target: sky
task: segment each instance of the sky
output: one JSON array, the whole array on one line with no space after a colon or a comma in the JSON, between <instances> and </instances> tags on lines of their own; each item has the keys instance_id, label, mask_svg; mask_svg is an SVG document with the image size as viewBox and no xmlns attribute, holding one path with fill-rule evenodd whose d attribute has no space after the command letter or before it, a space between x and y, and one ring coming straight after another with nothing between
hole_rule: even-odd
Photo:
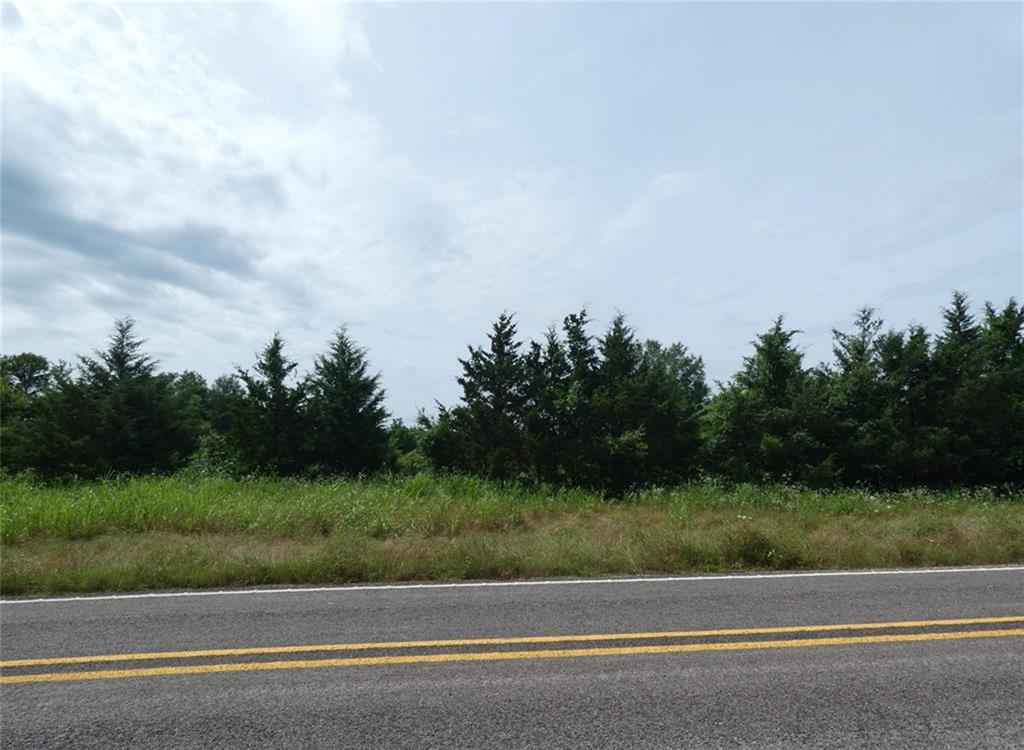
<instances>
[{"instance_id":1,"label":"sky","mask_svg":"<svg viewBox=\"0 0 1024 750\"><path fill-rule=\"evenodd\" d=\"M381 373L391 412L405 419L458 398L458 360L501 311L515 312L525 340L586 304L596 333L620 310L643 338L681 342L704 358L710 380L727 380L774 317L784 313L811 365L830 357L831 328L848 328L856 309L871 304L896 329L917 321L934 329L953 288L965 290L976 304L1022 296L1022 4L285 4L65 5L32 2L2 5L2 350L69 360L103 345L114 318L131 315L164 370L194 369L210 379L251 362L276 330L304 371L342 324Z\"/></svg>"}]
</instances>

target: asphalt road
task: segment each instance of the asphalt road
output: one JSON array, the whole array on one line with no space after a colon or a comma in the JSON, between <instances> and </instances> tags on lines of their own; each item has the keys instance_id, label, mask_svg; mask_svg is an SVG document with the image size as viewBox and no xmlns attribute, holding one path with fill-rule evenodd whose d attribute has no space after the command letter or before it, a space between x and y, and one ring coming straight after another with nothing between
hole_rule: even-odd
<instances>
[{"instance_id":1,"label":"asphalt road","mask_svg":"<svg viewBox=\"0 0 1024 750\"><path fill-rule=\"evenodd\" d=\"M352 588L126 598L8 601L0 604L0 741L3 748L228 747L1021 747L1024 742L1024 567L884 574L836 574L440 587Z\"/></svg>"}]
</instances>

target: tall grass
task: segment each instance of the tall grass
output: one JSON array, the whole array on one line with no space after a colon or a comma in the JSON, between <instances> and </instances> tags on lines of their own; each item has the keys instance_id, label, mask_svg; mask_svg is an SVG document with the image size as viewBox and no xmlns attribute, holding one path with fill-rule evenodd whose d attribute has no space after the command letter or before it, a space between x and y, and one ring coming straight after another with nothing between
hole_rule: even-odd
<instances>
[{"instance_id":1,"label":"tall grass","mask_svg":"<svg viewBox=\"0 0 1024 750\"><path fill-rule=\"evenodd\" d=\"M325 481L266 479L235 480L183 476L122 478L52 487L24 476L0 478L0 542L3 546L3 593L243 584L665 572L677 571L1015 562L1024 560L1024 492L986 490L874 492L864 490L816 491L786 486L725 486L711 482L637 491L616 502L587 491L495 483L469 477L419 475L407 478Z\"/></svg>"},{"instance_id":2,"label":"tall grass","mask_svg":"<svg viewBox=\"0 0 1024 750\"><path fill-rule=\"evenodd\" d=\"M632 493L620 501L610 501L598 494L576 489L533 488L514 483L497 483L466 476L434 476L423 474L412 477L327 481L258 478L242 480L180 476L121 478L52 487L25 477L0 478L0 542L14 545L36 536L79 541L114 532L239 533L283 537L326 535L343 528L378 538L401 535L454 536L473 530L509 530L535 519L563 514L589 515L617 507L651 507L682 516L717 509L764 511L787 514L871 516L881 513L918 513L931 507L956 514L995 505L1014 506L1024 503L1024 492L998 494L988 489L940 491L913 490L887 494L852 489L828 492L786 486L722 485L709 481L667 489L653 488Z\"/></svg>"},{"instance_id":3,"label":"tall grass","mask_svg":"<svg viewBox=\"0 0 1024 750\"><path fill-rule=\"evenodd\" d=\"M313 481L262 478L241 480L179 476L121 478L61 486L48 486L23 477L1 479L2 543L19 543L36 536L78 541L113 532L240 533L282 537L326 535L343 528L378 538L401 534L456 535L472 529L497 530L520 526L536 514L591 512L607 504L601 497L583 491L538 489L462 476L435 477L426 474L405 478L383 478L364 480Z\"/></svg>"}]
</instances>

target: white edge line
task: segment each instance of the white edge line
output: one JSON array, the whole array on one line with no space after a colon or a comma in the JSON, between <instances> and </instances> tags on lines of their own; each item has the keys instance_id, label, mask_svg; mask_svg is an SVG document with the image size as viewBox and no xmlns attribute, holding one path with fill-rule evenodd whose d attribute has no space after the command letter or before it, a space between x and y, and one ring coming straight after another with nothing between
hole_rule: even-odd
<instances>
[{"instance_id":1,"label":"white edge line","mask_svg":"<svg viewBox=\"0 0 1024 750\"><path fill-rule=\"evenodd\" d=\"M44 598L0 599L2 605L85 602L142 599L246 595L309 593L331 592L340 593L392 590L444 589L465 588L612 584L726 581L830 577L911 575L1024 571L1024 565L1003 566L906 569L879 569L856 571L820 571L804 572L644 577L502 581L475 581L465 582L373 584L319 587L234 589L204 591L200 590Z\"/></svg>"}]
</instances>

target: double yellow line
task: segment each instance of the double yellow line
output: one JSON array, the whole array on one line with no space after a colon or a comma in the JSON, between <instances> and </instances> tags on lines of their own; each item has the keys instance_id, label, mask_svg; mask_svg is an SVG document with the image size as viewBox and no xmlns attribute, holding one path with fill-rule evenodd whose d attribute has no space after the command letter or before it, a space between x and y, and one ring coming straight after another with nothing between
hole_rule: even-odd
<instances>
[{"instance_id":1,"label":"double yellow line","mask_svg":"<svg viewBox=\"0 0 1024 750\"><path fill-rule=\"evenodd\" d=\"M426 653L317 659L216 663L120 669L32 673L0 675L0 684L56 682L137 677L337 667L512 660L747 650L951 640L1024 636L1024 628L1005 628L784 639L705 642L678 644L605 647ZM304 645L132 653L23 659L0 661L0 669L155 660L167 660L299 653L515 645L691 638L698 637L767 635L966 626L1024 623L1024 616L752 628L547 636L505 637Z\"/></svg>"}]
</instances>

